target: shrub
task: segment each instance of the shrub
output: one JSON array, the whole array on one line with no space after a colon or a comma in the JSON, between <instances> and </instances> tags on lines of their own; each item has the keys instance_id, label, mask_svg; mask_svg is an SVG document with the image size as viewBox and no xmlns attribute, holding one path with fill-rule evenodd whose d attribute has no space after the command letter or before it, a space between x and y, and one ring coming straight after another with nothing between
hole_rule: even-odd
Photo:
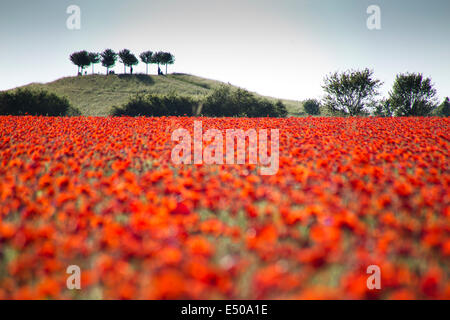
<instances>
[{"instance_id":1,"label":"shrub","mask_svg":"<svg viewBox=\"0 0 450 320\"><path fill-rule=\"evenodd\" d=\"M446 117L450 116L450 101L448 97L446 97L442 104L437 108L437 115L440 116Z\"/></svg>"},{"instance_id":2,"label":"shrub","mask_svg":"<svg viewBox=\"0 0 450 320\"><path fill-rule=\"evenodd\" d=\"M287 108L286 107L281 100L278 100L276 104L275 105L275 109L278 116L283 118L287 116L288 114Z\"/></svg>"},{"instance_id":3,"label":"shrub","mask_svg":"<svg viewBox=\"0 0 450 320\"><path fill-rule=\"evenodd\" d=\"M44 91L34 91L27 89L17 89L19 90L0 93L0 115L32 115L55 116L76 115L80 114L78 110L70 106L69 101L64 97L60 97L55 94Z\"/></svg>"},{"instance_id":4,"label":"shrub","mask_svg":"<svg viewBox=\"0 0 450 320\"><path fill-rule=\"evenodd\" d=\"M206 116L227 117L238 116L242 116L237 105L234 100L235 96L229 86L222 86L217 89L206 98L202 110L202 114Z\"/></svg>"},{"instance_id":5,"label":"shrub","mask_svg":"<svg viewBox=\"0 0 450 320\"><path fill-rule=\"evenodd\" d=\"M391 117L393 116L393 112L392 107L390 103L389 99L383 99L374 103L373 114L374 116L381 117Z\"/></svg>"},{"instance_id":6,"label":"shrub","mask_svg":"<svg viewBox=\"0 0 450 320\"><path fill-rule=\"evenodd\" d=\"M280 100L275 103L265 98L260 98L248 91L240 88L235 90L228 86L222 86L206 97L206 98L203 104L202 112L203 116L218 117L284 117L288 114L285 106Z\"/></svg>"},{"instance_id":7,"label":"shrub","mask_svg":"<svg viewBox=\"0 0 450 320\"><path fill-rule=\"evenodd\" d=\"M143 94L139 94L134 97L126 104L121 108L113 107L112 116L152 116L156 117L165 116L192 116L198 103L197 101L189 97L185 97L172 94L167 95Z\"/></svg>"},{"instance_id":8,"label":"shrub","mask_svg":"<svg viewBox=\"0 0 450 320\"><path fill-rule=\"evenodd\" d=\"M320 103L315 99L308 99L303 103L303 107L306 113L310 115L319 115L320 113Z\"/></svg>"}]
</instances>

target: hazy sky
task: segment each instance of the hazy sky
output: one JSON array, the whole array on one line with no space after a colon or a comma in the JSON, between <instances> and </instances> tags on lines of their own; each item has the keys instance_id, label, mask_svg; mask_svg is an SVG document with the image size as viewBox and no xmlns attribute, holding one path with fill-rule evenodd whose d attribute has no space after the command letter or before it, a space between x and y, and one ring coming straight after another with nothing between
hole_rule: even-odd
<instances>
[{"instance_id":1,"label":"hazy sky","mask_svg":"<svg viewBox=\"0 0 450 320\"><path fill-rule=\"evenodd\" d=\"M223 0L53 0L0 0L0 91L32 82L48 82L64 76L75 75L77 69L68 59L70 53L77 50L100 51L106 48L117 50L128 48L137 55L144 50L162 50L172 52L176 58L175 65L169 67L169 72L183 72L231 83L265 95L292 99L321 98L323 77L333 71L368 67L374 69L375 75L384 82L383 94L389 90L397 72L422 72L433 79L440 97L450 96L450 0L414 0ZM66 10L69 5L78 5L81 9L81 30L69 30L66 26L67 15ZM369 16L366 12L369 5L378 5L381 9L381 30L369 30L365 24ZM141 63L134 69L138 72L145 72L145 65ZM123 72L123 65L116 63L115 72ZM106 69L97 64L95 70L104 73ZM156 72L154 65L150 71Z\"/></svg>"}]
</instances>

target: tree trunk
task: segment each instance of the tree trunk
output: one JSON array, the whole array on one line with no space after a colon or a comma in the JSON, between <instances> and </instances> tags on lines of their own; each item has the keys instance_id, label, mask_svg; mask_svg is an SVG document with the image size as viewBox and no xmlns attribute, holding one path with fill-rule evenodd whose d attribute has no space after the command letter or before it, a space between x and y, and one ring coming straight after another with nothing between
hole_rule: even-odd
<instances>
[{"instance_id":1,"label":"tree trunk","mask_svg":"<svg viewBox=\"0 0 450 320\"><path fill-rule=\"evenodd\" d=\"M167 74L167 63L166 65L166 76Z\"/></svg>"},{"instance_id":2,"label":"tree trunk","mask_svg":"<svg viewBox=\"0 0 450 320\"><path fill-rule=\"evenodd\" d=\"M126 74L126 65L124 63L124 74Z\"/></svg>"}]
</instances>

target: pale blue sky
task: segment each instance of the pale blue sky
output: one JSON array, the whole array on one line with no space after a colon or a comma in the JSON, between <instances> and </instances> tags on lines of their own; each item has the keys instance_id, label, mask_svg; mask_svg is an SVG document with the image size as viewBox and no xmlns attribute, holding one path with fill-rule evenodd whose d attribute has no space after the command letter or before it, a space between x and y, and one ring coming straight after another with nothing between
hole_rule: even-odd
<instances>
[{"instance_id":1,"label":"pale blue sky","mask_svg":"<svg viewBox=\"0 0 450 320\"><path fill-rule=\"evenodd\" d=\"M433 79L440 98L450 95L450 0L414 0L222 0L120 0L17 0L5 1L0 1L0 91L32 82L47 82L62 77L76 74L76 67L67 59L70 53L77 50L101 51L106 48L117 50L128 48L137 55L144 50L161 50L173 52L177 63L169 68L169 72L183 72L231 83L265 95L298 100L321 97L323 77L331 72L351 68L373 68L377 77L385 82L381 92L388 93L397 72L422 72ZM66 8L73 3L81 8L81 30L70 31L66 27ZM372 4L381 6L381 30L371 31L366 28L367 7ZM145 72L145 64L140 64L134 71ZM115 72L123 72L123 66L117 62ZM99 64L95 71L105 72L104 68Z\"/></svg>"}]
</instances>

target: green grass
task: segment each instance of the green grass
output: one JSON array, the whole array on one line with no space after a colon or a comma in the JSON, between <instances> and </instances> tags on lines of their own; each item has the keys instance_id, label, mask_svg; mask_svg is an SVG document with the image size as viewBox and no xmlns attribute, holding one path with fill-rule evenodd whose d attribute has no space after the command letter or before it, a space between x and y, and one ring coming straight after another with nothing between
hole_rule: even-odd
<instances>
[{"instance_id":1,"label":"green grass","mask_svg":"<svg viewBox=\"0 0 450 320\"><path fill-rule=\"evenodd\" d=\"M113 106L120 106L126 103L130 97L138 93L147 93L164 94L175 93L181 95L186 95L196 97L204 96L208 94L213 90L221 85L227 85L221 82L186 74L170 74L166 76L158 76L154 75L148 76L143 74L133 75L91 75L75 77L65 77L49 83L34 83L21 87L32 89L43 89L61 96L67 97L72 106L78 108L83 115L92 116L108 116ZM304 115L302 103L298 101L288 100L281 99L286 106L291 116L300 116ZM279 100L272 97L265 97L273 101Z\"/></svg>"}]
</instances>

